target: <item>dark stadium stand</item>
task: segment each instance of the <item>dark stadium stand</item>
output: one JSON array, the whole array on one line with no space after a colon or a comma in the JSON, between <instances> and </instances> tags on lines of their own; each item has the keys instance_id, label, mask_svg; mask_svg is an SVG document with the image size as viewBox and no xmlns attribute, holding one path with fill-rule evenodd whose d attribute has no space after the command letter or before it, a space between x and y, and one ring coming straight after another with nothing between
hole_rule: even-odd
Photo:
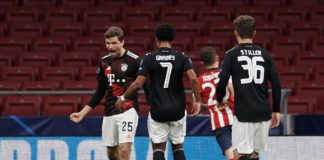
<instances>
[{"instance_id":1,"label":"dark stadium stand","mask_svg":"<svg viewBox=\"0 0 324 160\"><path fill-rule=\"evenodd\" d=\"M233 29L232 21L238 14L249 14L255 17L257 21L257 32L254 43L268 49L272 55L280 74L284 88L291 88L292 92L288 99L289 108L288 113L299 114L313 114L324 113L323 88L324 70L322 69L324 64L324 22L323 0L184 0L1 0L0 23L0 91L21 90L26 91L45 90L90 90L96 88L96 79L98 59L107 54L105 48L103 35L107 28L113 25L121 27L125 33L125 48L143 57L146 52L156 49L153 34L154 29L160 22L170 22L177 28L177 36L174 42L174 47L186 53L192 59L197 74L204 70L199 61L199 51L204 46L214 46L222 59L225 51L236 45ZM1 115L20 114L25 112L19 110L22 104L27 103L26 115L61 115L68 114L79 109L86 103L91 95L77 96L72 96L58 104L53 104L63 97L53 96L36 96L28 101L29 96L13 96L25 99L25 103L0 95ZM140 114L146 115L149 108L143 95L140 95L140 108ZM102 115L102 105L93 111L92 115ZM52 107L65 108L59 105L70 107L56 111ZM185 79L184 83L186 88L190 88L190 84ZM187 103L190 107L190 99ZM43 108L40 113L39 107Z\"/></svg>"}]
</instances>

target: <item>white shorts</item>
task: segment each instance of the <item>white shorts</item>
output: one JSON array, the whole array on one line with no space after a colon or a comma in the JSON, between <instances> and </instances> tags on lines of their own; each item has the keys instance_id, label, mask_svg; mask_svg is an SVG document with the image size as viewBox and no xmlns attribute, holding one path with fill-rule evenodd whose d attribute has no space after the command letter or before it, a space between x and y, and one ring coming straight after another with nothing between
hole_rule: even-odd
<instances>
[{"instance_id":1,"label":"white shorts","mask_svg":"<svg viewBox=\"0 0 324 160\"><path fill-rule=\"evenodd\" d=\"M134 108L131 108L123 113L111 116L106 116L103 118L102 129L102 140L104 145L109 146L111 147L116 146L121 143L134 142L134 139L138 123L138 115Z\"/></svg>"},{"instance_id":2,"label":"white shorts","mask_svg":"<svg viewBox=\"0 0 324 160\"><path fill-rule=\"evenodd\" d=\"M267 150L266 149L266 145L268 137L268 135L270 127L270 120L268 121L258 122L254 123L246 122L239 122L235 116L232 128L232 144L234 151L235 149L241 154L249 154L253 152L254 151L258 152Z\"/></svg>"},{"instance_id":3,"label":"white shorts","mask_svg":"<svg viewBox=\"0 0 324 160\"><path fill-rule=\"evenodd\" d=\"M167 122L160 122L154 121L151 117L150 112L148 116L148 122L147 120L148 126L148 130L149 136L152 142L155 143L161 143L166 142L169 137L173 144L181 144L184 142L184 138L186 134L186 122L187 114L185 111L185 114L183 118L177 121Z\"/></svg>"}]
</instances>

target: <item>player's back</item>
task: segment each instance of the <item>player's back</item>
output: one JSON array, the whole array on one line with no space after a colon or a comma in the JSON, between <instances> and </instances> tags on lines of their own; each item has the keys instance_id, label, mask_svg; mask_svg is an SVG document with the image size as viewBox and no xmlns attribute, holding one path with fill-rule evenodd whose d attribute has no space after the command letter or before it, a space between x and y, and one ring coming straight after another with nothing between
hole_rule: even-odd
<instances>
[{"instance_id":1,"label":"player's back","mask_svg":"<svg viewBox=\"0 0 324 160\"><path fill-rule=\"evenodd\" d=\"M181 119L184 115L185 111L185 95L182 78L183 78L183 73L188 69L192 68L191 62L189 58L181 52L179 52L169 48L161 48L145 56L143 61L144 65L148 70L150 80L151 98L151 106L150 113L153 119L160 122L167 121L173 121Z\"/></svg>"},{"instance_id":2,"label":"player's back","mask_svg":"<svg viewBox=\"0 0 324 160\"><path fill-rule=\"evenodd\" d=\"M235 113L240 121L259 121L268 120L271 118L270 111L270 106L268 98L268 80L275 74L277 74L272 60L268 52L261 48L253 44L240 44L229 51L225 54L224 63L223 65L228 69L228 71L232 77L232 79L235 91ZM226 67L226 64L233 64L229 67Z\"/></svg>"}]
</instances>

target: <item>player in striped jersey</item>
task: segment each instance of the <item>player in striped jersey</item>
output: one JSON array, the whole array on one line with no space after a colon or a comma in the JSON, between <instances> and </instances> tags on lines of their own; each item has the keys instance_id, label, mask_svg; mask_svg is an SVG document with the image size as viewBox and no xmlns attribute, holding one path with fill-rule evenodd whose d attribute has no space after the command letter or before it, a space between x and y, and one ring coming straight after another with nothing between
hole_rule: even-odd
<instances>
[{"instance_id":1,"label":"player in striped jersey","mask_svg":"<svg viewBox=\"0 0 324 160\"><path fill-rule=\"evenodd\" d=\"M206 69L198 78L200 85L201 100L204 105L205 103L208 110L209 110L211 121L211 126L214 133L216 137L216 140L223 152L227 159L230 160L234 158L231 141L231 131L232 133L231 127L233 122L234 90L230 81L228 85L227 94L223 100L227 105L227 106L221 108L221 107L217 105L216 95L215 93L218 81L219 81L218 75L222 69L218 68L219 64L219 58L217 54L215 49L211 47L205 47L201 50L200 57L202 61L206 67Z\"/></svg>"}]
</instances>

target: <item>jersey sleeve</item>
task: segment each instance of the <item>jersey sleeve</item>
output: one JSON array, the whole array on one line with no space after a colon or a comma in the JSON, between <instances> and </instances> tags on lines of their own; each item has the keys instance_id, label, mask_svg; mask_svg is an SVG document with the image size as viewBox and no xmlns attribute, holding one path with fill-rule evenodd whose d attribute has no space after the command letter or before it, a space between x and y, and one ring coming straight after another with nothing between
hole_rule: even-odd
<instances>
[{"instance_id":1,"label":"jersey sleeve","mask_svg":"<svg viewBox=\"0 0 324 160\"><path fill-rule=\"evenodd\" d=\"M272 59L269 54L269 56L267 56L268 60L269 70L268 75L269 79L272 86L273 105L273 111L276 112L280 112L280 108L281 94L281 87L280 82L276 68L274 63Z\"/></svg>"},{"instance_id":2,"label":"jersey sleeve","mask_svg":"<svg viewBox=\"0 0 324 160\"><path fill-rule=\"evenodd\" d=\"M226 87L229 79L231 75L231 60L230 53L226 53L228 54L225 54L222 66L222 70L219 75L219 82L217 86L216 93L217 100L219 103L222 102L223 99L226 93Z\"/></svg>"},{"instance_id":3,"label":"jersey sleeve","mask_svg":"<svg viewBox=\"0 0 324 160\"><path fill-rule=\"evenodd\" d=\"M92 97L88 103L88 107L89 106L93 108L98 104L99 104L101 100L105 94L106 87L107 85L107 81L108 81L106 76L105 76L103 68L101 64L101 61L98 67L98 71L97 78L98 83L97 88L94 95Z\"/></svg>"},{"instance_id":4,"label":"jersey sleeve","mask_svg":"<svg viewBox=\"0 0 324 160\"><path fill-rule=\"evenodd\" d=\"M139 68L137 74L139 75L148 76L149 74L149 68L151 60L149 59L151 59L150 56L151 58L150 54L146 54L148 55L145 55L143 59L140 63Z\"/></svg>"},{"instance_id":5,"label":"jersey sleeve","mask_svg":"<svg viewBox=\"0 0 324 160\"><path fill-rule=\"evenodd\" d=\"M190 69L193 69L193 65L191 60L188 56L183 53L184 67L184 72Z\"/></svg>"}]
</instances>

